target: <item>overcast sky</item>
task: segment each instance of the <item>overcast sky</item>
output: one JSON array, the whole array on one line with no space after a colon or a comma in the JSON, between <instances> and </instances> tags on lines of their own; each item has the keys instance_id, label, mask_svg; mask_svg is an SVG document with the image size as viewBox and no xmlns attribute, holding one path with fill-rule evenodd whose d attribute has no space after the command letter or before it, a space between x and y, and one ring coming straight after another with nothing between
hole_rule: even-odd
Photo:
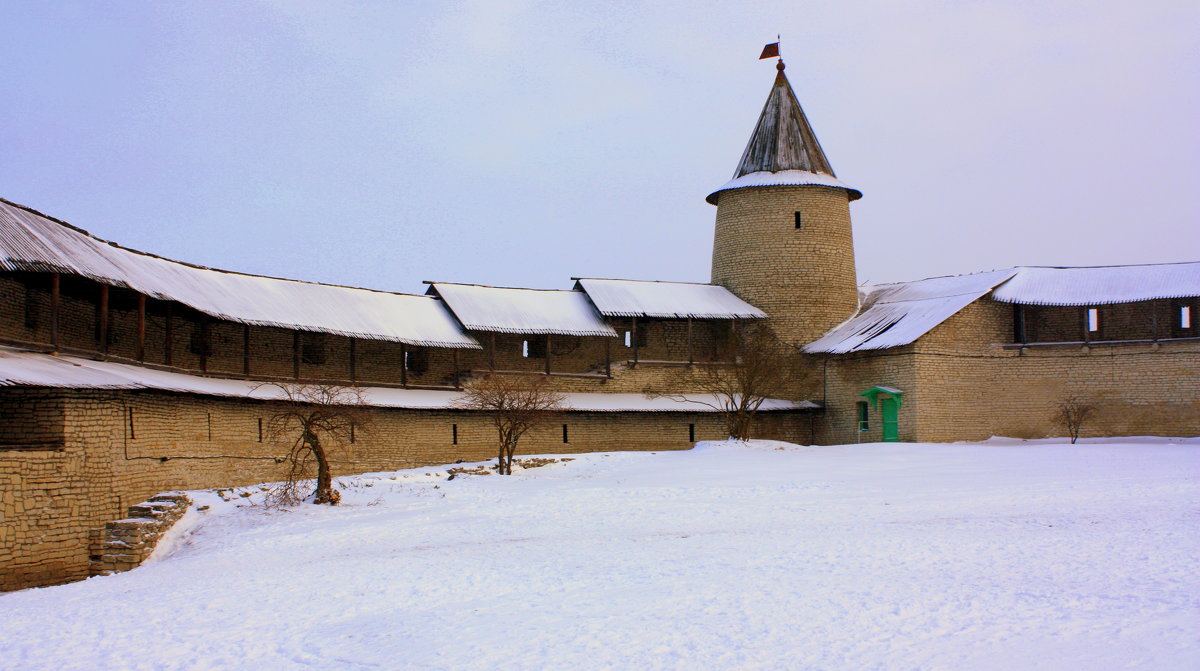
<instances>
[{"instance_id":1,"label":"overcast sky","mask_svg":"<svg viewBox=\"0 0 1200 671\"><path fill-rule=\"evenodd\" d=\"M1096 265L1200 260L1200 2L1171 2L676 2L367 2L212 0L201 2L9 2L0 54L5 102L0 107L0 194L135 249L231 270L417 293L423 280L566 288L571 276L708 281L715 210L703 198L730 178L774 79L774 61L756 61L760 48L780 32L787 73L838 176L865 193L852 207L859 281L895 281L1021 265Z\"/></svg>"}]
</instances>

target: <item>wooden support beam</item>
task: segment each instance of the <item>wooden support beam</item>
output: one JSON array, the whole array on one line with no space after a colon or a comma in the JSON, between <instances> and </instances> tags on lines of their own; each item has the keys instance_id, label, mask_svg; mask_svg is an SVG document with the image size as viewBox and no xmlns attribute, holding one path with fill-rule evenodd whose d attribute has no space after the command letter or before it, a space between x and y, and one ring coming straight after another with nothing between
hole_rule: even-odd
<instances>
[{"instance_id":1,"label":"wooden support beam","mask_svg":"<svg viewBox=\"0 0 1200 671\"><path fill-rule=\"evenodd\" d=\"M251 332L250 325L244 323L243 328L243 353L242 372L244 376L249 377L251 373Z\"/></svg>"},{"instance_id":2,"label":"wooden support beam","mask_svg":"<svg viewBox=\"0 0 1200 671\"><path fill-rule=\"evenodd\" d=\"M638 320L636 316L632 317L631 333L632 357L634 366L636 366L638 359Z\"/></svg>"},{"instance_id":3,"label":"wooden support beam","mask_svg":"<svg viewBox=\"0 0 1200 671\"><path fill-rule=\"evenodd\" d=\"M146 323L146 295L139 293L137 303L137 321L136 344L136 359L139 361L145 361Z\"/></svg>"},{"instance_id":4,"label":"wooden support beam","mask_svg":"<svg viewBox=\"0 0 1200 671\"><path fill-rule=\"evenodd\" d=\"M552 357L551 352L552 338L550 334L546 334L545 339L545 343L544 371L546 375L551 375L551 359Z\"/></svg>"},{"instance_id":5,"label":"wooden support beam","mask_svg":"<svg viewBox=\"0 0 1200 671\"><path fill-rule=\"evenodd\" d=\"M1160 300L1155 300L1151 302L1151 316L1152 340L1156 342L1159 338L1158 317L1158 311L1159 305L1164 301Z\"/></svg>"},{"instance_id":6,"label":"wooden support beam","mask_svg":"<svg viewBox=\"0 0 1200 671\"><path fill-rule=\"evenodd\" d=\"M1085 306L1082 311L1083 340L1085 344L1090 342L1089 319L1089 308Z\"/></svg>"},{"instance_id":7,"label":"wooden support beam","mask_svg":"<svg viewBox=\"0 0 1200 671\"><path fill-rule=\"evenodd\" d=\"M61 276L57 273L51 274L51 306L50 329L50 341L53 351L57 352L60 346L60 314L61 292Z\"/></svg>"},{"instance_id":8,"label":"wooden support beam","mask_svg":"<svg viewBox=\"0 0 1200 671\"><path fill-rule=\"evenodd\" d=\"M408 383L407 377L408 363L408 352L407 345L401 343L402 364L401 367L401 383L402 387L407 387Z\"/></svg>"},{"instance_id":9,"label":"wooden support beam","mask_svg":"<svg viewBox=\"0 0 1200 671\"><path fill-rule=\"evenodd\" d=\"M349 340L349 377L352 382L357 382L356 365L356 339L352 337Z\"/></svg>"},{"instance_id":10,"label":"wooden support beam","mask_svg":"<svg viewBox=\"0 0 1200 671\"><path fill-rule=\"evenodd\" d=\"M301 332L298 330L293 330L293 378L298 379L300 378L301 368Z\"/></svg>"},{"instance_id":11,"label":"wooden support beam","mask_svg":"<svg viewBox=\"0 0 1200 671\"><path fill-rule=\"evenodd\" d=\"M488 354L488 363L489 369L494 371L496 368L496 334L493 332L489 334L490 338Z\"/></svg>"},{"instance_id":12,"label":"wooden support beam","mask_svg":"<svg viewBox=\"0 0 1200 671\"><path fill-rule=\"evenodd\" d=\"M459 351L457 348L452 350L452 355L453 359L452 364L454 369L453 374L453 385L455 389L461 389L461 383L459 361Z\"/></svg>"},{"instance_id":13,"label":"wooden support beam","mask_svg":"<svg viewBox=\"0 0 1200 671\"><path fill-rule=\"evenodd\" d=\"M687 353L687 360L689 365L694 364L693 345L693 319L689 316L687 320L687 333L686 337Z\"/></svg>"},{"instance_id":14,"label":"wooden support beam","mask_svg":"<svg viewBox=\"0 0 1200 671\"><path fill-rule=\"evenodd\" d=\"M173 365L173 303L167 302L165 306L164 331L164 364L168 366Z\"/></svg>"},{"instance_id":15,"label":"wooden support beam","mask_svg":"<svg viewBox=\"0 0 1200 671\"><path fill-rule=\"evenodd\" d=\"M612 355L611 357L612 338L605 338L605 374L608 379L612 377L611 363Z\"/></svg>"},{"instance_id":16,"label":"wooden support beam","mask_svg":"<svg viewBox=\"0 0 1200 671\"><path fill-rule=\"evenodd\" d=\"M198 326L200 345L199 350L199 370L202 372L207 372L210 347L210 340L209 321L208 316L202 314L199 318Z\"/></svg>"},{"instance_id":17,"label":"wooden support beam","mask_svg":"<svg viewBox=\"0 0 1200 671\"><path fill-rule=\"evenodd\" d=\"M103 356L107 358L109 346L109 325L110 303L110 287L106 284L100 284L99 315L99 329L100 351Z\"/></svg>"},{"instance_id":18,"label":"wooden support beam","mask_svg":"<svg viewBox=\"0 0 1200 671\"><path fill-rule=\"evenodd\" d=\"M1024 304L1014 304L1014 337L1017 343L1023 344L1028 341L1027 332L1026 310Z\"/></svg>"}]
</instances>

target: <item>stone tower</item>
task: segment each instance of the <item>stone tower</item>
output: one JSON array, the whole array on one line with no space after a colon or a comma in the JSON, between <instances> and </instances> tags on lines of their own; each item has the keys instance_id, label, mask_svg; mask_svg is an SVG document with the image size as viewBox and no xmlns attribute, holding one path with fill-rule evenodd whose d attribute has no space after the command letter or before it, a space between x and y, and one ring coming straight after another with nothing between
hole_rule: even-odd
<instances>
[{"instance_id":1,"label":"stone tower","mask_svg":"<svg viewBox=\"0 0 1200 671\"><path fill-rule=\"evenodd\" d=\"M777 63L777 75L759 119L732 180L707 197L717 208L711 280L767 313L776 331L786 342L801 344L813 341L855 313L858 302L849 202L860 198L862 193L838 181L812 130L784 72L784 62Z\"/></svg>"}]
</instances>

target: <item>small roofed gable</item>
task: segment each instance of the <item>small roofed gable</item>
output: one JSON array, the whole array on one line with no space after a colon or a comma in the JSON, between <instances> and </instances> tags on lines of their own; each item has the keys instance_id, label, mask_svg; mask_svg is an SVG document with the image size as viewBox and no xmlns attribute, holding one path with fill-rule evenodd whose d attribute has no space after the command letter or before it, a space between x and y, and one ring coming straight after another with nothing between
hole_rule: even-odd
<instances>
[{"instance_id":1,"label":"small roofed gable","mask_svg":"<svg viewBox=\"0 0 1200 671\"><path fill-rule=\"evenodd\" d=\"M735 296L725 288L718 285L674 282L584 278L576 280L576 288L586 293L601 314L610 317L633 317L679 319L756 319L767 318L765 313Z\"/></svg>"},{"instance_id":2,"label":"small roofed gable","mask_svg":"<svg viewBox=\"0 0 1200 671\"><path fill-rule=\"evenodd\" d=\"M617 333L603 318L583 292L567 290L549 290L496 287L435 282L430 285L429 293L440 297L463 326L467 330L517 334L544 334L617 337Z\"/></svg>"},{"instance_id":3,"label":"small roofed gable","mask_svg":"<svg viewBox=\"0 0 1200 671\"><path fill-rule=\"evenodd\" d=\"M993 292L993 298L1002 302L1032 305L1079 306L1111 304L1170 298L1200 297L1200 262L1159 264L1088 267L1022 267L1017 269L1016 275Z\"/></svg>"}]
</instances>

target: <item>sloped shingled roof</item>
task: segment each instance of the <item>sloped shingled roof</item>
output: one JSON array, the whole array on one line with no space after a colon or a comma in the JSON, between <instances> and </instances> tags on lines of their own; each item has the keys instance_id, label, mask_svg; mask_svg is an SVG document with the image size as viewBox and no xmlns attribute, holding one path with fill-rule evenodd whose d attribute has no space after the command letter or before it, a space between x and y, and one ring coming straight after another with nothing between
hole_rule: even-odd
<instances>
[{"instance_id":1,"label":"sloped shingled roof","mask_svg":"<svg viewBox=\"0 0 1200 671\"><path fill-rule=\"evenodd\" d=\"M1022 267L960 276L925 279L912 282L877 285L863 288L865 297L858 313L804 348L815 353L838 353L889 348L909 344L990 291L993 299L1003 302L1036 305L1083 306L1133 302L1156 299L1200 296L1200 262L1072 268Z\"/></svg>"},{"instance_id":2,"label":"sloped shingled roof","mask_svg":"<svg viewBox=\"0 0 1200 671\"><path fill-rule=\"evenodd\" d=\"M78 275L113 286L127 287L151 297L179 302L218 319L254 325L323 332L353 337L401 342L413 345L456 348L479 348L479 344L463 331L439 300L424 296L393 293L243 274L188 264L124 248L19 205L0 199L0 268L8 270L55 272Z\"/></svg>"},{"instance_id":3,"label":"sloped shingled roof","mask_svg":"<svg viewBox=\"0 0 1200 671\"><path fill-rule=\"evenodd\" d=\"M717 285L690 283L583 278L578 280L575 286L586 294L604 316L713 319L766 318L765 313L735 296L725 288Z\"/></svg>"},{"instance_id":4,"label":"sloped shingled roof","mask_svg":"<svg viewBox=\"0 0 1200 671\"><path fill-rule=\"evenodd\" d=\"M909 344L988 292L996 286L1012 277L1015 271L1010 269L961 276L933 278L911 282L879 285L864 288L865 297L858 314L829 331L821 338L805 346L805 350L811 353L847 353L856 351L882 349Z\"/></svg>"},{"instance_id":5,"label":"sloped shingled roof","mask_svg":"<svg viewBox=\"0 0 1200 671\"><path fill-rule=\"evenodd\" d=\"M477 331L519 334L550 334L584 336L617 336L616 331L606 323L584 293L576 291L511 288L435 282L431 284L429 292L442 298L466 329Z\"/></svg>"},{"instance_id":6,"label":"sloped shingled roof","mask_svg":"<svg viewBox=\"0 0 1200 671\"><path fill-rule=\"evenodd\" d=\"M1089 267L1021 267L1013 278L993 291L993 298L1003 302L1037 305L1081 306L1120 303L1158 299L1200 296L1200 262Z\"/></svg>"}]
</instances>

